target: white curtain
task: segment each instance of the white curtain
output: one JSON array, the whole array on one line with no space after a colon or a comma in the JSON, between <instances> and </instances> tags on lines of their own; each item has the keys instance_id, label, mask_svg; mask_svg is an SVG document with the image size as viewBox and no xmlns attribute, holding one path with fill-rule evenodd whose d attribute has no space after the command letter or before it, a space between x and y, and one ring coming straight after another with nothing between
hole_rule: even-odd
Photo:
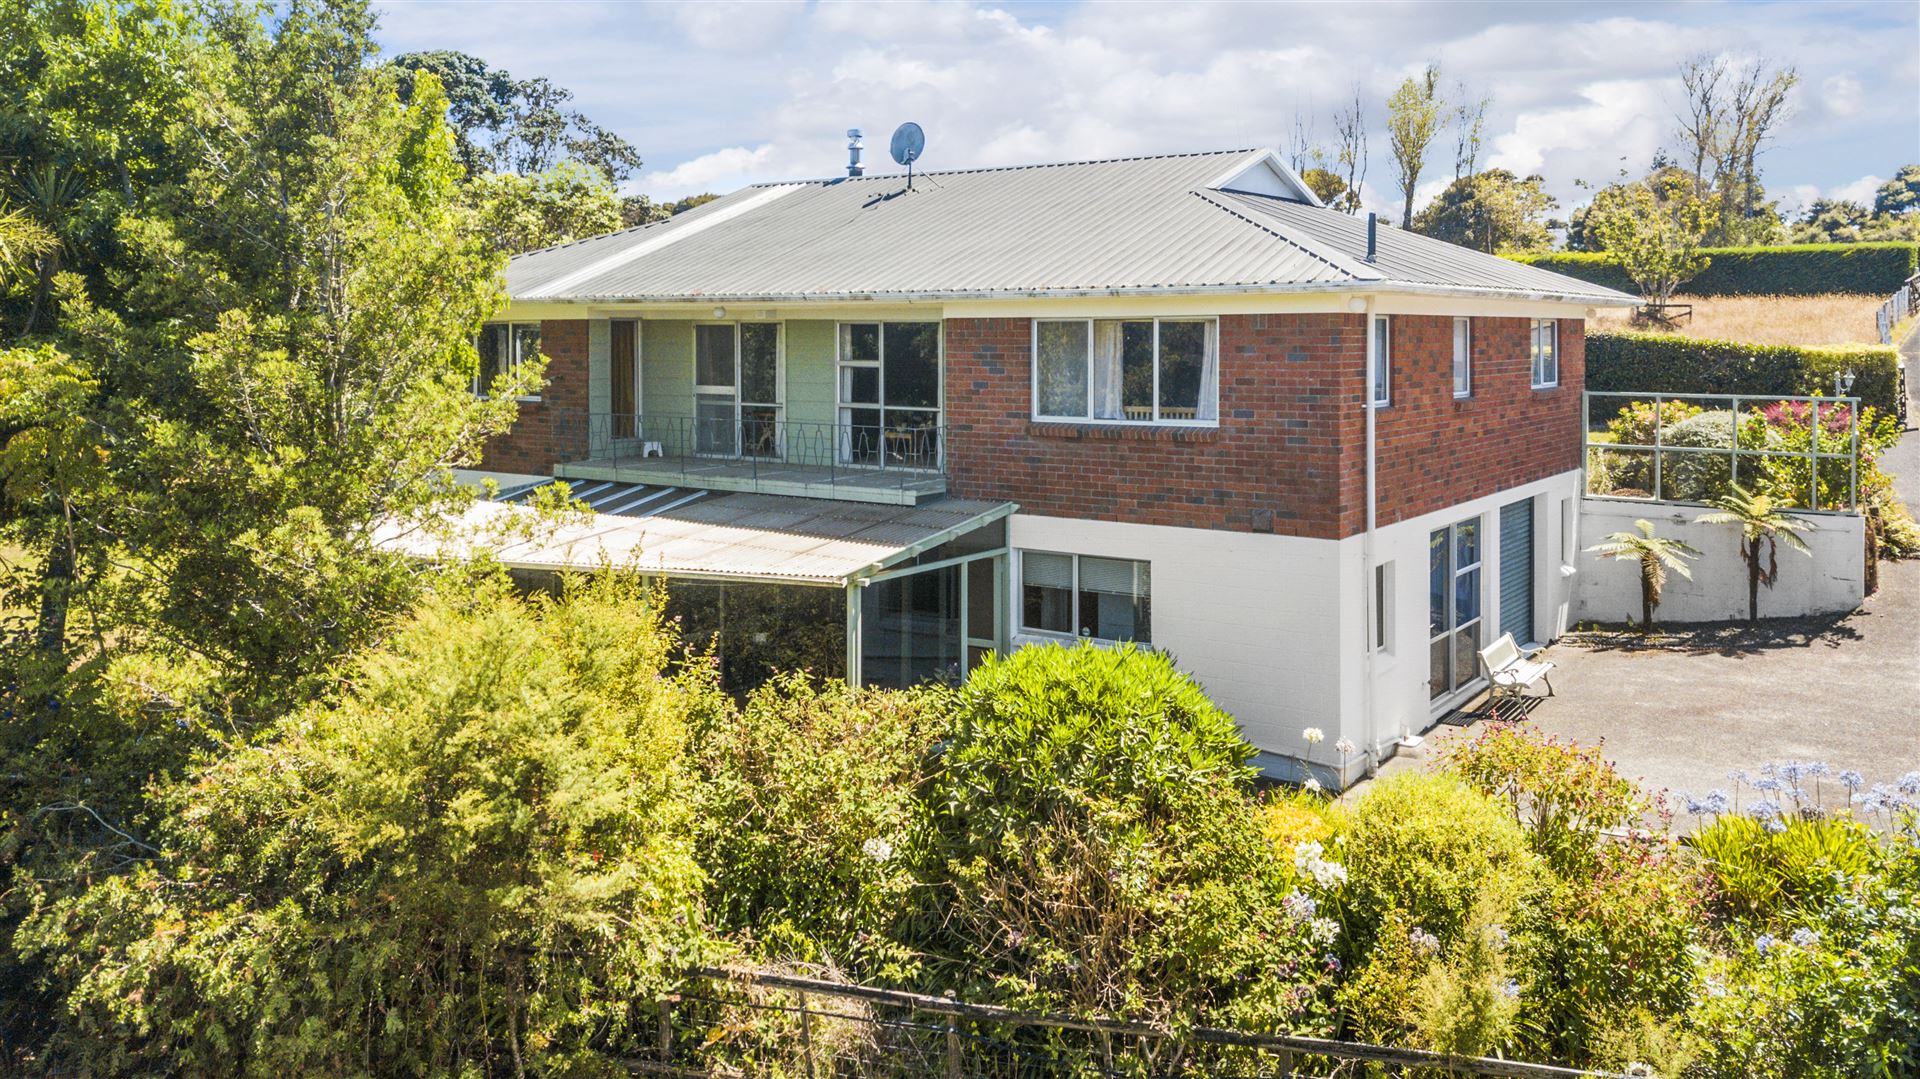
<instances>
[{"instance_id":1,"label":"white curtain","mask_svg":"<svg viewBox=\"0 0 1920 1079\"><path fill-rule=\"evenodd\" d=\"M1209 322L1207 327L1199 397L1196 414L1197 420L1212 421L1218 419L1218 391L1219 363L1217 323Z\"/></svg>"},{"instance_id":2,"label":"white curtain","mask_svg":"<svg viewBox=\"0 0 1920 1079\"><path fill-rule=\"evenodd\" d=\"M1090 398L1093 417L1101 419L1125 419L1122 407L1122 322L1115 320L1101 320L1094 323L1093 347L1089 366Z\"/></svg>"}]
</instances>

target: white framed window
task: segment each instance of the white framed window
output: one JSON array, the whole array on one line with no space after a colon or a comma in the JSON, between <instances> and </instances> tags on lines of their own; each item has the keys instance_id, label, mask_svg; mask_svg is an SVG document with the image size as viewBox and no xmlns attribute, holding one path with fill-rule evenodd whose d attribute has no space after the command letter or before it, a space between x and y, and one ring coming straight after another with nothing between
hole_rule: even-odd
<instances>
[{"instance_id":1,"label":"white framed window","mask_svg":"<svg viewBox=\"0 0 1920 1079\"><path fill-rule=\"evenodd\" d=\"M1478 680L1478 650L1483 646L1481 521L1476 517L1430 532L1430 616L1429 637L1430 659L1430 699L1438 700Z\"/></svg>"},{"instance_id":2,"label":"white framed window","mask_svg":"<svg viewBox=\"0 0 1920 1079\"><path fill-rule=\"evenodd\" d=\"M1559 361L1557 347L1558 323L1553 319L1533 319L1531 323L1531 343L1530 347L1532 378L1532 387L1537 388L1551 388L1559 385Z\"/></svg>"},{"instance_id":3,"label":"white framed window","mask_svg":"<svg viewBox=\"0 0 1920 1079\"><path fill-rule=\"evenodd\" d=\"M1033 414L1034 418L1100 422L1214 425L1218 419L1218 322L1210 318L1120 319L1035 320L1033 334Z\"/></svg>"},{"instance_id":4,"label":"white framed window","mask_svg":"<svg viewBox=\"0 0 1920 1079\"><path fill-rule=\"evenodd\" d=\"M1373 320L1373 331L1370 345L1371 361L1371 399L1374 407L1385 407L1391 404L1391 334L1388 316L1375 316Z\"/></svg>"},{"instance_id":5,"label":"white framed window","mask_svg":"<svg viewBox=\"0 0 1920 1079\"><path fill-rule=\"evenodd\" d=\"M768 321L766 322L695 323L695 384L693 445L696 453L715 456L781 457L783 358L782 325Z\"/></svg>"},{"instance_id":6,"label":"white framed window","mask_svg":"<svg viewBox=\"0 0 1920 1079\"><path fill-rule=\"evenodd\" d=\"M1022 633L1081 638L1110 642L1151 643L1151 598L1150 563L1143 561L1024 550L1019 552L1021 593L1020 622Z\"/></svg>"},{"instance_id":7,"label":"white framed window","mask_svg":"<svg viewBox=\"0 0 1920 1079\"><path fill-rule=\"evenodd\" d=\"M1467 317L1454 317L1452 329L1452 376L1453 394L1455 398L1465 398L1471 396L1472 390L1471 358L1471 319Z\"/></svg>"},{"instance_id":8,"label":"white framed window","mask_svg":"<svg viewBox=\"0 0 1920 1079\"><path fill-rule=\"evenodd\" d=\"M942 324L938 322L867 322L838 324L836 339L837 403L839 422L837 452L842 463L937 469L942 464L943 362Z\"/></svg>"},{"instance_id":9,"label":"white framed window","mask_svg":"<svg viewBox=\"0 0 1920 1079\"><path fill-rule=\"evenodd\" d=\"M471 388L476 396L487 396L496 379L504 375L517 374L521 365L538 357L541 349L541 325L537 322L513 322L509 323L490 323L483 325L476 342L479 359L478 369ZM523 396L519 400L536 401L541 398L536 394Z\"/></svg>"},{"instance_id":10,"label":"white framed window","mask_svg":"<svg viewBox=\"0 0 1920 1079\"><path fill-rule=\"evenodd\" d=\"M1393 653L1393 614L1395 607L1394 584L1394 563L1389 562L1376 565L1374 572L1372 624L1372 648L1378 654L1389 655Z\"/></svg>"}]
</instances>

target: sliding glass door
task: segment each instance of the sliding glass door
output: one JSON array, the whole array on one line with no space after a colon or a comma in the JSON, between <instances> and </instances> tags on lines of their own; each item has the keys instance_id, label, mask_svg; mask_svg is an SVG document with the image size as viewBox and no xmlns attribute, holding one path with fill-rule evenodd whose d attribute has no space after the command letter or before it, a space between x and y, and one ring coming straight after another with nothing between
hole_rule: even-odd
<instances>
[{"instance_id":1,"label":"sliding glass door","mask_svg":"<svg viewBox=\"0 0 1920 1079\"><path fill-rule=\"evenodd\" d=\"M1482 646L1482 538L1479 518L1472 518L1430 533L1430 699L1438 700L1467 686L1478 678L1477 654Z\"/></svg>"},{"instance_id":2,"label":"sliding glass door","mask_svg":"<svg viewBox=\"0 0 1920 1079\"><path fill-rule=\"evenodd\" d=\"M703 324L695 326L695 452L707 455L781 457L780 344L780 326L776 323L737 323L733 324Z\"/></svg>"},{"instance_id":3,"label":"sliding glass door","mask_svg":"<svg viewBox=\"0 0 1920 1079\"><path fill-rule=\"evenodd\" d=\"M940 322L905 322L901 323L842 323L838 331L838 405L841 428L840 458L844 463L936 468L941 464L940 426L942 399L940 356Z\"/></svg>"}]
</instances>

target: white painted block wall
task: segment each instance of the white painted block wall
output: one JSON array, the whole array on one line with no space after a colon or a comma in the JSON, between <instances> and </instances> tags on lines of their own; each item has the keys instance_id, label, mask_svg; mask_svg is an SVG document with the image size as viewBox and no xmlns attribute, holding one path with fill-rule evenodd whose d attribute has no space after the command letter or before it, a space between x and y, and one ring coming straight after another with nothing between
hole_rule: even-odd
<instances>
[{"instance_id":1,"label":"white painted block wall","mask_svg":"<svg viewBox=\"0 0 1920 1079\"><path fill-rule=\"evenodd\" d=\"M1650 520L1659 536L1683 540L1700 549L1703 555L1690 563L1691 581L1670 572L1656 616L1659 622L1686 623L1746 619L1748 612L1747 569L1739 553L1738 527L1699 523L1711 508L1602 499L1583 499L1580 514L1580 557L1575 607L1576 620L1610 623L1638 622L1641 612L1638 563L1611 559L1585 551L1613 532L1634 531L1636 519ZM1773 588L1759 591L1759 613L1762 618L1837 613L1856 609L1864 599L1864 518L1846 515L1807 515L1815 530L1802 535L1813 552L1812 557L1781 546L1778 556L1779 576Z\"/></svg>"}]
</instances>

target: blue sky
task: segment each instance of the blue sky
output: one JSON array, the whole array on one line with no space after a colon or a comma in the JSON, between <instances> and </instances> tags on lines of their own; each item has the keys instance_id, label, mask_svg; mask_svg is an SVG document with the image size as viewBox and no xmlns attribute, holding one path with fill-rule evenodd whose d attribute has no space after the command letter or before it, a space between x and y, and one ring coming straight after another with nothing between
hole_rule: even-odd
<instances>
[{"instance_id":1,"label":"blue sky","mask_svg":"<svg viewBox=\"0 0 1920 1079\"><path fill-rule=\"evenodd\" d=\"M916 120L927 130L926 168L957 168L1241 146L1286 146L1298 111L1330 142L1332 109L1357 88L1372 112L1368 200L1383 209L1397 202L1382 122L1391 87L1432 61L1476 94L1492 96L1483 161L1544 176L1565 209L1587 199L1575 180L1610 181L1623 166L1639 171L1659 147L1674 148L1680 60L1701 51L1794 64L1803 76L1788 119L1763 163L1765 183L1790 208L1819 195L1866 196L1899 165L1920 160L1920 2L1735 3L987 3L968 0L760 0L756 2L658 3L599 0L382 0L382 44L391 52L445 47L470 52L522 78L541 74L575 91L580 109L636 144L648 165L629 188L665 198L759 181L833 175L844 166L846 128L866 130L870 160L885 165L885 137L901 120ZM1452 174L1450 142L1438 167Z\"/></svg>"}]
</instances>

